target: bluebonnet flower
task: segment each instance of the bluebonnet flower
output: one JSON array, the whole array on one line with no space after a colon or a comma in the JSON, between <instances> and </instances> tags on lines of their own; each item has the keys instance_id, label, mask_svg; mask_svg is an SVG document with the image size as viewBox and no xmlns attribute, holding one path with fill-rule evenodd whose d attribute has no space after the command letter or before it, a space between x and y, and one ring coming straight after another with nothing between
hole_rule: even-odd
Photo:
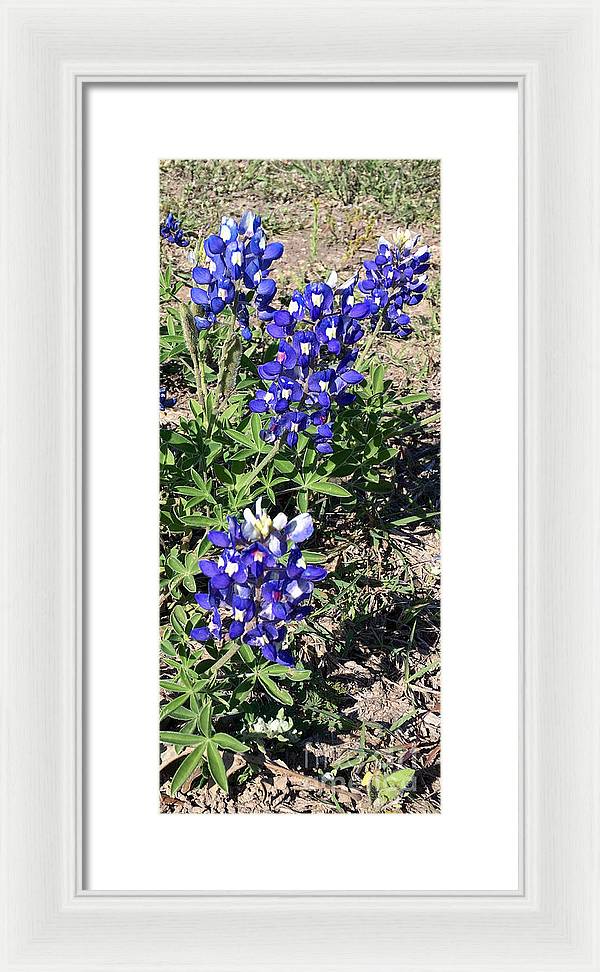
<instances>
[{"instance_id":1,"label":"bluebonnet flower","mask_svg":"<svg viewBox=\"0 0 600 972\"><path fill-rule=\"evenodd\" d=\"M364 334L363 327L348 314L353 305L352 299L357 280L356 275L335 291L331 285L333 277L327 282L308 283L303 293L295 290L286 310L276 311L266 330L279 341L276 357L258 366L258 375L269 384L268 389L257 389L249 404L250 411L261 413L269 413L275 416L261 432L262 439L272 444L282 437L290 448L297 448L300 433L308 432L313 445L319 453L332 453L333 417L330 410L350 403L357 397L346 388L364 381L363 375L351 367L358 353L355 346Z\"/></svg>"},{"instance_id":2,"label":"bluebonnet flower","mask_svg":"<svg viewBox=\"0 0 600 972\"><path fill-rule=\"evenodd\" d=\"M161 412L172 407L176 404L177 399L172 397L168 399L167 395L166 388L161 385L159 392L159 405Z\"/></svg>"},{"instance_id":3,"label":"bluebonnet flower","mask_svg":"<svg viewBox=\"0 0 600 972\"><path fill-rule=\"evenodd\" d=\"M308 283L303 292L295 289L287 307L272 312L265 330L279 341L276 357L258 366L259 377L269 384L268 389L257 389L248 405L251 411L270 415L269 420L261 435L264 441L274 443L282 438L291 449L297 446L300 432L309 432L311 445L322 454L332 454L335 418L339 409L352 403L356 397L355 388L365 377L354 367L360 343L367 329L372 331L381 321L385 330L404 338L411 333L410 318L405 309L420 302L426 289L430 257L429 250L407 231L397 231L391 244L381 237L375 257L364 262L364 276L360 280L358 272L337 286L337 274L332 274L327 281Z\"/></svg>"},{"instance_id":4,"label":"bluebonnet flower","mask_svg":"<svg viewBox=\"0 0 600 972\"><path fill-rule=\"evenodd\" d=\"M311 597L315 583L328 576L324 568L305 564L299 545L312 535L313 523L310 514L301 514L290 520L282 512L271 518L262 507L262 501L258 500L254 509L245 509L242 523L234 517L227 517L227 530L210 530L207 537L220 551L217 560L203 559L199 561L200 570L208 580L208 591L196 594L195 599L199 607L209 613L208 624L192 629L191 637L200 642L223 639L228 624L227 636L232 640L242 638L247 645L258 648L269 661L291 667L296 663L285 645L288 625L307 616L311 609Z\"/></svg>"},{"instance_id":5,"label":"bluebonnet flower","mask_svg":"<svg viewBox=\"0 0 600 972\"><path fill-rule=\"evenodd\" d=\"M268 243L259 216L247 210L238 222L230 217L223 217L218 233L209 234L202 243L207 265L195 267L192 272L193 283L190 293L191 300L199 308L194 320L199 331L214 326L225 307L230 307L244 339L251 340L250 320L251 308L255 308L258 319L267 323L272 321L275 311L271 303L276 293L276 284L269 276L272 264L283 255L283 244L276 242Z\"/></svg>"},{"instance_id":6,"label":"bluebonnet flower","mask_svg":"<svg viewBox=\"0 0 600 972\"><path fill-rule=\"evenodd\" d=\"M420 238L405 230L396 232L391 243L381 237L375 258L364 262L366 277L357 284L363 299L350 310L350 316L360 319L369 316L373 328L383 314L384 329L401 337L406 337L411 333L410 318L404 308L417 305L422 299L427 288L427 275L430 265L430 253L427 246L419 244Z\"/></svg>"},{"instance_id":7,"label":"bluebonnet flower","mask_svg":"<svg viewBox=\"0 0 600 972\"><path fill-rule=\"evenodd\" d=\"M185 237L184 233L180 225L180 221L176 220L173 213L169 212L164 222L160 227L160 234L162 238L169 242L184 248L188 247L190 243L189 239Z\"/></svg>"}]
</instances>

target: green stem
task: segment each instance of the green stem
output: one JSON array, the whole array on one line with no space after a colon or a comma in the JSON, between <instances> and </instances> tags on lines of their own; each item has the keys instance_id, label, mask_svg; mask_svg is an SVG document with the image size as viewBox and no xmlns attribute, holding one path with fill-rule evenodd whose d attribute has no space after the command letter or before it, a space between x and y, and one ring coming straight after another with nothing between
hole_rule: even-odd
<instances>
[{"instance_id":1,"label":"green stem","mask_svg":"<svg viewBox=\"0 0 600 972\"><path fill-rule=\"evenodd\" d=\"M383 317L381 317L375 328L369 336L360 355L359 360L356 365L357 369L360 370L363 365L368 362L369 357L369 353L376 339L379 335L383 326Z\"/></svg>"},{"instance_id":2,"label":"green stem","mask_svg":"<svg viewBox=\"0 0 600 972\"><path fill-rule=\"evenodd\" d=\"M246 485L247 488L255 482L263 468L272 460L279 450L281 442L281 440L277 440L271 449L258 464L253 471L252 478Z\"/></svg>"},{"instance_id":3,"label":"green stem","mask_svg":"<svg viewBox=\"0 0 600 972\"><path fill-rule=\"evenodd\" d=\"M208 398L208 390L206 384L203 364L200 363L200 355L198 355L195 366L196 381L202 401L201 402L203 408L205 419L207 414L206 405ZM204 341L199 339L198 344L198 348L201 353L203 353L204 347Z\"/></svg>"},{"instance_id":4,"label":"green stem","mask_svg":"<svg viewBox=\"0 0 600 972\"><path fill-rule=\"evenodd\" d=\"M239 646L235 641L225 654L212 666L207 670L207 674L214 674L232 658L237 653Z\"/></svg>"}]
</instances>

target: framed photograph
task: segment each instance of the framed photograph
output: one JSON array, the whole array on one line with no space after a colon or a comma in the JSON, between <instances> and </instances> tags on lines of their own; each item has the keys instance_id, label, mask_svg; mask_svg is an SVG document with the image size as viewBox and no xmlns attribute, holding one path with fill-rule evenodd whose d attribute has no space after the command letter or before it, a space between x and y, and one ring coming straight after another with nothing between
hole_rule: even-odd
<instances>
[{"instance_id":1,"label":"framed photograph","mask_svg":"<svg viewBox=\"0 0 600 972\"><path fill-rule=\"evenodd\" d=\"M3 274L6 428L2 704L6 768L2 793L2 969L328 969L598 969L598 733L597 697L598 391L598 10L593 2L464 4L310 3L301 10L269 4L60 3L3 3Z\"/></svg>"}]
</instances>

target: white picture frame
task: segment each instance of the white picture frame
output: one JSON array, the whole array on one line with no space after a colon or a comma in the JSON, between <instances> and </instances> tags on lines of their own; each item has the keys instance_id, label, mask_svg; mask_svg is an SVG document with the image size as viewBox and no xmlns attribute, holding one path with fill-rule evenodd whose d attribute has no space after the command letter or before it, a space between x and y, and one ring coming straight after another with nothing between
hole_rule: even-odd
<instances>
[{"instance_id":1,"label":"white picture frame","mask_svg":"<svg viewBox=\"0 0 600 972\"><path fill-rule=\"evenodd\" d=\"M600 302L598 255L600 132L599 10L594 0L465 2L307 1L302 6L157 0L94 4L54 0L53 4L1 1L2 61L2 352L5 440L0 485L4 521L2 570L3 668L1 677L4 769L0 800L2 827L2 970L211 969L432 969L600 969L598 937L598 777L600 725L596 647L600 622L598 587L600 420L598 315ZM523 886L519 894L244 894L89 893L82 890L81 789L81 542L82 92L86 82L261 81L518 83L522 138L523 530Z\"/></svg>"}]
</instances>

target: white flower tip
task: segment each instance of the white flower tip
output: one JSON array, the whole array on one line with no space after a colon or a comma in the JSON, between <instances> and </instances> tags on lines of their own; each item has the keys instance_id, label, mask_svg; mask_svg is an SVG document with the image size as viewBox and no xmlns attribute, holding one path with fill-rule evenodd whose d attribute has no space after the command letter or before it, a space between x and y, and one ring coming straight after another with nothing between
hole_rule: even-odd
<instances>
[{"instance_id":1,"label":"white flower tip","mask_svg":"<svg viewBox=\"0 0 600 972\"><path fill-rule=\"evenodd\" d=\"M332 270L327 278L326 282L328 286L332 287L332 288L336 286L338 278L337 272L334 270Z\"/></svg>"},{"instance_id":2,"label":"white flower tip","mask_svg":"<svg viewBox=\"0 0 600 972\"><path fill-rule=\"evenodd\" d=\"M283 530L287 523L287 516L283 513L278 513L273 520L273 527L277 530Z\"/></svg>"}]
</instances>

